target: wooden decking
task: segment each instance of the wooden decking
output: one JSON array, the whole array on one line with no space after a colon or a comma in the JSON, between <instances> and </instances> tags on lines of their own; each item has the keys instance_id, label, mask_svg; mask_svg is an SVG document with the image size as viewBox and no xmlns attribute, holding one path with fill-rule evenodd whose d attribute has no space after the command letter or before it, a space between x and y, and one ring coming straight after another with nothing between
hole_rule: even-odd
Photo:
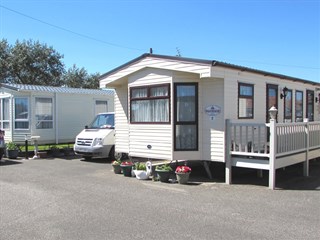
<instances>
[{"instance_id":1,"label":"wooden decking","mask_svg":"<svg viewBox=\"0 0 320 240\"><path fill-rule=\"evenodd\" d=\"M269 189L275 189L275 170L281 168L291 165L302 162L304 163L303 172L305 177L309 175L309 160L320 157L320 122L288 123L277 123L272 119L269 124L261 123L247 123L233 122L226 120L226 153L226 184L232 184L232 167L240 167L269 170Z\"/></svg>"}]
</instances>

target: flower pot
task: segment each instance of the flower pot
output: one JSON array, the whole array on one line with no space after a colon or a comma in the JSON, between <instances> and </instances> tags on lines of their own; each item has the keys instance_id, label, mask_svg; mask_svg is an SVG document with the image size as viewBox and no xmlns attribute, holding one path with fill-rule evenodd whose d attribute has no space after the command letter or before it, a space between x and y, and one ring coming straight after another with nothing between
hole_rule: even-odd
<instances>
[{"instance_id":1,"label":"flower pot","mask_svg":"<svg viewBox=\"0 0 320 240\"><path fill-rule=\"evenodd\" d=\"M50 149L51 156L54 157L59 157L60 155L60 149L56 148L51 148L53 149Z\"/></svg>"},{"instance_id":2,"label":"flower pot","mask_svg":"<svg viewBox=\"0 0 320 240\"><path fill-rule=\"evenodd\" d=\"M121 174L121 169L120 165L112 165L114 173L117 174Z\"/></svg>"},{"instance_id":3,"label":"flower pot","mask_svg":"<svg viewBox=\"0 0 320 240\"><path fill-rule=\"evenodd\" d=\"M137 179L141 180L145 180L149 178L149 174L148 176L147 171L141 170L133 170L135 175Z\"/></svg>"},{"instance_id":4,"label":"flower pot","mask_svg":"<svg viewBox=\"0 0 320 240\"><path fill-rule=\"evenodd\" d=\"M176 173L176 175L178 183L183 184L187 184L187 183L189 179L190 172L188 173Z\"/></svg>"},{"instance_id":5,"label":"flower pot","mask_svg":"<svg viewBox=\"0 0 320 240\"><path fill-rule=\"evenodd\" d=\"M170 171L164 171L156 170L156 172L158 176L160 182L169 182L169 180L171 173Z\"/></svg>"},{"instance_id":6,"label":"flower pot","mask_svg":"<svg viewBox=\"0 0 320 240\"><path fill-rule=\"evenodd\" d=\"M152 170L152 165L150 161L149 161L147 162L146 163L146 170L133 170L135 177L140 180L145 180L149 179L150 174L151 176Z\"/></svg>"},{"instance_id":7,"label":"flower pot","mask_svg":"<svg viewBox=\"0 0 320 240\"><path fill-rule=\"evenodd\" d=\"M19 154L19 150L14 149L16 150L8 150L7 148L6 152L6 156L10 159L17 159L17 158Z\"/></svg>"},{"instance_id":8,"label":"flower pot","mask_svg":"<svg viewBox=\"0 0 320 240\"><path fill-rule=\"evenodd\" d=\"M132 176L131 171L132 173L132 165L120 165L122 170L123 175L127 177L131 177Z\"/></svg>"}]
</instances>

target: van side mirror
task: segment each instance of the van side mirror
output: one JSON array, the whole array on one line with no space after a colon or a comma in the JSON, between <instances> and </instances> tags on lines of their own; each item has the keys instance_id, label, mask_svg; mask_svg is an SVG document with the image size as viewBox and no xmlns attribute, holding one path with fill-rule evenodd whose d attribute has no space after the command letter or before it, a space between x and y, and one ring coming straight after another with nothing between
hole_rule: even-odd
<instances>
[{"instance_id":1,"label":"van side mirror","mask_svg":"<svg viewBox=\"0 0 320 240\"><path fill-rule=\"evenodd\" d=\"M85 125L85 129L88 129L88 125Z\"/></svg>"}]
</instances>

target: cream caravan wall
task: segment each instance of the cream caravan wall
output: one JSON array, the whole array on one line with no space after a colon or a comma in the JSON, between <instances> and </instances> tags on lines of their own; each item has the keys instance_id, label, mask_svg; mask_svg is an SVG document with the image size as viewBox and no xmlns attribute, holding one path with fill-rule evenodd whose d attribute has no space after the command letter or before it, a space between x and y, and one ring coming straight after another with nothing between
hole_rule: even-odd
<instances>
[{"instance_id":1,"label":"cream caravan wall","mask_svg":"<svg viewBox=\"0 0 320 240\"><path fill-rule=\"evenodd\" d=\"M318 93L314 85L307 84L300 82L296 82L263 75L226 69L216 67L214 74L216 76L224 77L224 97L225 107L229 110L225 112L225 119L231 119L238 120L238 82L245 83L254 85L254 119L244 119L239 121L254 122L266 122L266 88L267 84L278 85L278 122L284 122L284 99L280 99L281 88L286 87L292 91L292 109L293 121L295 118L295 93L297 90L303 92L303 116L306 117L306 91L310 90L314 91L316 97ZM320 121L319 110L319 104L315 102L314 113L314 121Z\"/></svg>"},{"instance_id":2,"label":"cream caravan wall","mask_svg":"<svg viewBox=\"0 0 320 240\"><path fill-rule=\"evenodd\" d=\"M115 99L114 97L115 105L115 151L121 153L129 153L129 121L128 116L129 118L128 109L128 89L127 85L123 85L121 86L116 88L115 91Z\"/></svg>"},{"instance_id":3,"label":"cream caravan wall","mask_svg":"<svg viewBox=\"0 0 320 240\"><path fill-rule=\"evenodd\" d=\"M314 91L315 97L316 97L319 92L315 91L315 87L309 84L299 83L301 82L295 82L284 80L282 80L279 84L279 82L272 79L267 83L272 83L277 84L278 82L279 88L279 93L280 95L280 90L285 87L286 87L291 90L292 90L292 102L293 110L292 115L293 113L293 119L295 119L295 92L298 91L302 91L303 93L303 117L306 118L306 114L307 104L306 100L307 98L307 90L309 90ZM284 120L284 112L283 114L284 108L284 101L283 99L279 99L279 109L278 116L279 122L283 122ZM319 103L314 103L314 121L320 121L319 110Z\"/></svg>"},{"instance_id":4,"label":"cream caravan wall","mask_svg":"<svg viewBox=\"0 0 320 240\"><path fill-rule=\"evenodd\" d=\"M172 159L172 137L171 124L129 124L129 152L130 156L136 156L149 158L162 159ZM146 68L134 74L129 77L128 91L130 91L130 87L145 86L160 84L164 84L171 83L172 79L172 71L154 69ZM151 145L151 149L148 149L147 145ZM130 96L127 98L130 99ZM130 116L127 117L130 119Z\"/></svg>"},{"instance_id":5,"label":"cream caravan wall","mask_svg":"<svg viewBox=\"0 0 320 240\"><path fill-rule=\"evenodd\" d=\"M225 125L224 116L224 112L229 110L228 104L224 102L224 83L223 79L201 79L201 97L199 98L202 102L202 106L199 112L202 117L202 121L200 122L199 131L202 131L202 143L200 146L199 150L202 151L202 160L209 160L221 162L224 162L224 123ZM216 113L216 116L211 116L206 113L206 109L213 106L217 111L220 107L220 113Z\"/></svg>"},{"instance_id":6,"label":"cream caravan wall","mask_svg":"<svg viewBox=\"0 0 320 240\"><path fill-rule=\"evenodd\" d=\"M192 73L196 73L202 75L209 75L210 73L211 66L207 64L193 63L186 61L182 61L184 60L179 61L167 59L152 57L148 57L142 59L115 72L111 74L106 78L102 78L100 81L100 87L102 88L116 80L120 79L132 74L137 73L144 69L148 67L154 69L159 69L171 71L179 71Z\"/></svg>"},{"instance_id":7,"label":"cream caravan wall","mask_svg":"<svg viewBox=\"0 0 320 240\"><path fill-rule=\"evenodd\" d=\"M224 97L225 107L228 111L225 111L225 119L229 119L238 120L238 84L240 83L253 84L254 88L254 119L244 119L240 121L253 122L265 122L266 97L266 84L263 78L259 75L251 74L239 71L229 70L225 70L224 89L225 94Z\"/></svg>"}]
</instances>

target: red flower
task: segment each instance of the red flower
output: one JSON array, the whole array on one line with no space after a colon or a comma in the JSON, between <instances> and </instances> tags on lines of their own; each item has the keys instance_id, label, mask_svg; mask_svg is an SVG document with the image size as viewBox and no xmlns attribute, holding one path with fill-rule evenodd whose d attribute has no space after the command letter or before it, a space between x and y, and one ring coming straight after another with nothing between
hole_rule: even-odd
<instances>
[{"instance_id":1,"label":"red flower","mask_svg":"<svg viewBox=\"0 0 320 240\"><path fill-rule=\"evenodd\" d=\"M190 173L191 172L191 168L187 166L179 166L177 167L175 172L178 173Z\"/></svg>"},{"instance_id":2,"label":"red flower","mask_svg":"<svg viewBox=\"0 0 320 240\"><path fill-rule=\"evenodd\" d=\"M120 164L123 166L131 166L134 164L130 161L124 161Z\"/></svg>"}]
</instances>

